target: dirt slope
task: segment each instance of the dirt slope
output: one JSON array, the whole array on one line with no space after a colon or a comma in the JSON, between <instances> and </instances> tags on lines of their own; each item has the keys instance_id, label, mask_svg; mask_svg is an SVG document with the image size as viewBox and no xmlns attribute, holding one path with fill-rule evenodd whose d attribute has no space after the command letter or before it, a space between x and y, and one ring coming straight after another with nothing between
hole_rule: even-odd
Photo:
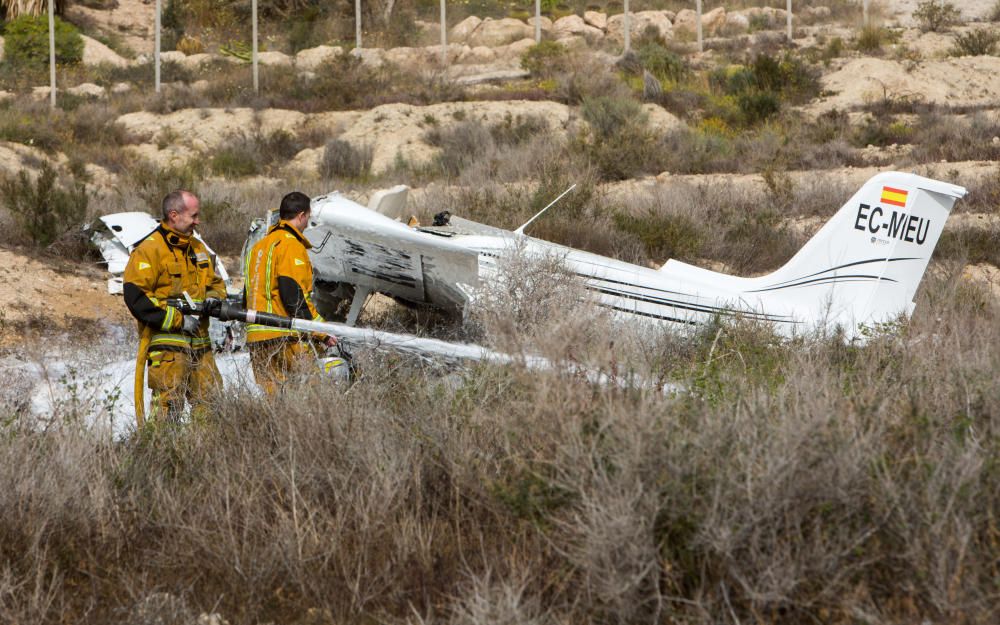
<instances>
[{"instance_id":1,"label":"dirt slope","mask_svg":"<svg viewBox=\"0 0 1000 625\"><path fill-rule=\"evenodd\" d=\"M109 323L115 325L128 324L130 319L121 298L108 295L106 281L108 275L99 267L87 261L75 262L33 257L20 250L0 247L0 345L7 345L18 340L23 333L44 334L48 332L78 331L82 342L88 342L99 338L87 335L92 332L95 324Z\"/></svg>"}]
</instances>

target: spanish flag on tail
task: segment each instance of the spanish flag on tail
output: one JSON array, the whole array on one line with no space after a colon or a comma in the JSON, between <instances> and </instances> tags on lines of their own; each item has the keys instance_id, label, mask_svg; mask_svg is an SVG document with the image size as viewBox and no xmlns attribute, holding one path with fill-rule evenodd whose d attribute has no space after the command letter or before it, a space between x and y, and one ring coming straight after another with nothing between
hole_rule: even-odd
<instances>
[{"instance_id":1,"label":"spanish flag on tail","mask_svg":"<svg viewBox=\"0 0 1000 625\"><path fill-rule=\"evenodd\" d=\"M881 203L901 207L905 207L908 194L908 191L887 186L883 186L881 197Z\"/></svg>"}]
</instances>

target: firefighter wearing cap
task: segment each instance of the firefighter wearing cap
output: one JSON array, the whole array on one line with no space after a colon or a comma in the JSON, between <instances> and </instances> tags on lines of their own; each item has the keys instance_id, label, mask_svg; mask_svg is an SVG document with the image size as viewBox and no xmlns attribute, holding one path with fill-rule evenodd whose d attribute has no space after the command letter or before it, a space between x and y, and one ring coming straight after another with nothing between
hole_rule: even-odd
<instances>
[{"instance_id":1,"label":"firefighter wearing cap","mask_svg":"<svg viewBox=\"0 0 1000 625\"><path fill-rule=\"evenodd\" d=\"M245 283L245 308L291 317L323 322L312 301L313 279L312 267L307 251L312 246L302 233L308 223L311 205L309 197L299 192L292 192L283 197L279 209L279 220L246 256L244 269ZM337 344L333 336L318 334L308 336L289 329L282 329L253 324L247 324L247 341L255 378L268 394L273 394L294 370L307 366L315 356L311 341L315 340L330 346Z\"/></svg>"},{"instance_id":2,"label":"firefighter wearing cap","mask_svg":"<svg viewBox=\"0 0 1000 625\"><path fill-rule=\"evenodd\" d=\"M138 426L143 424L142 376L148 365L148 384L153 396L151 410L152 416L176 419L188 399L196 410L209 392L222 384L215 362L208 333L209 320L185 315L165 302L169 299L182 298L185 292L196 302L211 298L225 299L226 294L224 282L216 272L215 261L204 244L192 235L199 224L200 204L196 196L186 191L175 191L165 197L162 204L162 221L154 231L138 244L131 254L124 275L124 298L129 311L138 321L141 340L136 371L136 405Z\"/></svg>"}]
</instances>

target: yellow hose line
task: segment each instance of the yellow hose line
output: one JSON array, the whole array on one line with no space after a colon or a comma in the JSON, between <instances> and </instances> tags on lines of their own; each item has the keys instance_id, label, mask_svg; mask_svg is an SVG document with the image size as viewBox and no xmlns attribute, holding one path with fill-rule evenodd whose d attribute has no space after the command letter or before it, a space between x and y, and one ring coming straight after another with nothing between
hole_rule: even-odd
<instances>
[{"instance_id":1,"label":"yellow hose line","mask_svg":"<svg viewBox=\"0 0 1000 625\"><path fill-rule=\"evenodd\" d=\"M140 338L136 361L134 381L134 402L136 417L137 429L141 429L144 425L145 411L144 391L145 371L149 345L153 332L151 328L145 324L141 324Z\"/></svg>"}]
</instances>

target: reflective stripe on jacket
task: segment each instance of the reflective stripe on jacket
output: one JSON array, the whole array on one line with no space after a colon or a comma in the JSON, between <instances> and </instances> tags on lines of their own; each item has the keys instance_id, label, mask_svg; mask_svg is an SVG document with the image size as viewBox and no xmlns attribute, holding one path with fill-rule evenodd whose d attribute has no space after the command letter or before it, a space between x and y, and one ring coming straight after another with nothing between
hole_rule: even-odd
<instances>
[{"instance_id":1,"label":"reflective stripe on jacket","mask_svg":"<svg viewBox=\"0 0 1000 625\"><path fill-rule=\"evenodd\" d=\"M209 254L205 245L195 238L172 230L162 223L137 246L130 255L123 278L125 303L139 324L151 327L154 333L149 346L170 349L204 349L210 347L208 332L208 319L203 319L197 335L191 336L180 333L184 317L178 309L166 305L166 299L182 298L185 291L195 302L202 301L207 297L226 298L225 284L216 271L216 259Z\"/></svg>"},{"instance_id":2,"label":"reflective stripe on jacket","mask_svg":"<svg viewBox=\"0 0 1000 625\"><path fill-rule=\"evenodd\" d=\"M312 300L313 278L312 266L307 251L313 246L290 222L283 220L270 229L263 239L255 244L245 259L245 303L247 308L284 316L319 321L323 321ZM251 343L284 337L294 337L300 335L295 330L268 327L256 324L247 324L247 342Z\"/></svg>"}]
</instances>

